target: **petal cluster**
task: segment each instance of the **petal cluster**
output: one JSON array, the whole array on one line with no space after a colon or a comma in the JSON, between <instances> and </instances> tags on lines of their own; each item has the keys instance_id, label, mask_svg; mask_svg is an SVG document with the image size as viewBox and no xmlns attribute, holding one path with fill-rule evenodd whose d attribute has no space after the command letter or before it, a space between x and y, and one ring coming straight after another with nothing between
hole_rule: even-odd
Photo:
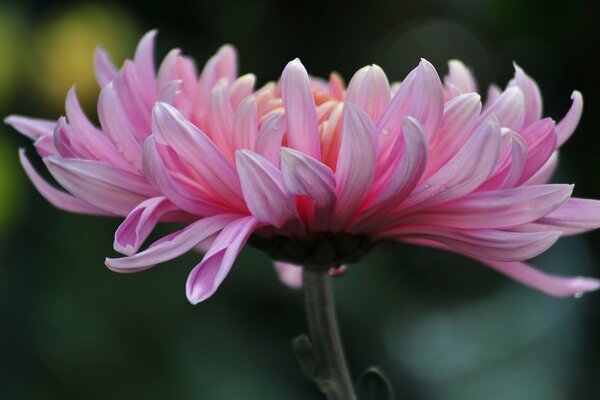
<instances>
[{"instance_id":1,"label":"petal cluster","mask_svg":"<svg viewBox=\"0 0 600 400\"><path fill-rule=\"evenodd\" d=\"M460 61L449 61L449 73L442 81L432 64L423 59L400 83L390 83L382 69L374 64L358 70L346 87L335 73L328 81L311 77L297 58L286 65L280 79L255 90L254 75L237 76L236 52L228 45L220 49L198 74L192 61L173 49L155 71L153 49L155 31L144 36L134 57L117 70L101 48L96 54L95 67L101 91L98 101L99 128L86 118L72 89L66 99L66 117L53 122L11 115L6 121L35 142L35 148L64 192L50 185L35 171L22 150L21 162L36 188L55 206L77 213L127 216L116 232L114 248L125 256L106 260L107 267L118 272L138 272L197 248L207 253L189 275L186 290L191 303L203 301L216 291L247 241L271 247L280 279L292 286L299 286L301 259L324 268L339 267L380 241L416 244L463 254L525 284L555 296L569 296L599 288L599 281L589 278L569 278L545 274L522 262L543 253L561 237L600 227L600 201L571 198L573 185L548 183L558 162L558 149L575 130L582 111L582 94L574 91L572 107L559 123L543 117L541 95L536 82L515 64L515 75L503 91L493 85L483 103L472 74ZM181 221L187 226L140 250L149 234L160 221ZM332 268L333 275L346 268Z\"/></svg>"}]
</instances>

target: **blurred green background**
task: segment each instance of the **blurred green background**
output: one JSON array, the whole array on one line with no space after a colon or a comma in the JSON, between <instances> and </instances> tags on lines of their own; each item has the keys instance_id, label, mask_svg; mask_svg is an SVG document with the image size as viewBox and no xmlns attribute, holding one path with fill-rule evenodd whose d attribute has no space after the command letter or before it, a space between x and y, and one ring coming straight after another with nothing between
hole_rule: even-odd
<instances>
[{"instance_id":1,"label":"blurred green background","mask_svg":"<svg viewBox=\"0 0 600 400\"><path fill-rule=\"evenodd\" d=\"M305 330L301 293L280 286L267 258L254 249L246 249L216 296L197 307L190 306L184 295L185 277L201 256L194 253L140 274L118 275L103 267L103 257L112 254L112 237L119 220L72 215L54 209L37 194L18 165L17 148L33 146L8 127L1 126L0 133L0 399L318 399L320 395L303 376L291 353L289 339ZM425 56L444 74L448 58L460 58L473 67L483 88L493 81L503 86L511 76L513 59L538 80L545 98L545 114L558 119L568 110L572 89L582 90L587 104L578 132L563 148L558 180L576 183L576 196L600 198L600 140L595 119L600 111L600 91L597 68L597 6L578 0L562 2L504 0L336 1L217 1L172 0L167 3L142 1L85 3L68 1L24 0L0 3L0 116L14 112L56 119L62 112L65 93L74 82L89 112L94 113L97 91L92 73L92 52L97 42L105 45L119 62L132 53L137 40L147 29L159 28L158 57L178 46L202 63L225 41L234 44L240 52L241 72L255 72L263 83L278 76L286 62L298 56L312 73L323 76L336 69L347 79L363 64L380 63L392 81L400 79ZM335 283L338 309L349 360L355 374L373 363L382 366L395 384L398 399L465 400L594 400L600 391L600 294L560 301L529 290L465 258L422 248L382 246ZM565 239L535 262L547 271L600 276L600 233Z\"/></svg>"}]
</instances>

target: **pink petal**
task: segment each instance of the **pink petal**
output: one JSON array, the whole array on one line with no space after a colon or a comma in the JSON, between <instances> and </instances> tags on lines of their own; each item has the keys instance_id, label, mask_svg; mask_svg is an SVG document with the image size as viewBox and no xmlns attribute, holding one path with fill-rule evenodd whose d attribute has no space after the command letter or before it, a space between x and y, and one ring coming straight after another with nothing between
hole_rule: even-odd
<instances>
[{"instance_id":1,"label":"pink petal","mask_svg":"<svg viewBox=\"0 0 600 400\"><path fill-rule=\"evenodd\" d=\"M158 30L151 30L144 35L140 41L137 47L134 58L135 68L141 82L143 82L143 89L145 96L149 99L155 98L157 91L157 86L154 59L155 38Z\"/></svg>"},{"instance_id":2,"label":"pink petal","mask_svg":"<svg viewBox=\"0 0 600 400\"><path fill-rule=\"evenodd\" d=\"M131 255L138 251L140 247L155 227L163 215L169 212L177 209L177 207L165 197L161 196L148 199L144 201L131 211L127 217L116 230L113 248L118 252L127 255Z\"/></svg>"},{"instance_id":3,"label":"pink petal","mask_svg":"<svg viewBox=\"0 0 600 400\"><path fill-rule=\"evenodd\" d=\"M235 110L241 102L252 94L256 80L256 76L253 74L247 74L240 77L233 82L230 86L230 95L229 95L232 106Z\"/></svg>"},{"instance_id":4,"label":"pink petal","mask_svg":"<svg viewBox=\"0 0 600 400\"><path fill-rule=\"evenodd\" d=\"M521 134L527 143L527 159L521 176L520 183L524 182L537 172L547 161L556 149L557 137L554 127L554 121L548 118L546 118L531 125L524 129Z\"/></svg>"},{"instance_id":5,"label":"pink petal","mask_svg":"<svg viewBox=\"0 0 600 400\"><path fill-rule=\"evenodd\" d=\"M494 190L506 187L514 187L520 181L527 159L527 144L523 138L517 133L507 128L502 128L502 135L500 147L500 153L499 160L495 169L491 176L477 189L480 191Z\"/></svg>"},{"instance_id":6,"label":"pink petal","mask_svg":"<svg viewBox=\"0 0 600 400\"><path fill-rule=\"evenodd\" d=\"M102 88L110 82L116 78L117 74L117 69L111 60L109 55L107 51L102 47L98 46L95 51L94 56L94 69L98 85Z\"/></svg>"},{"instance_id":7,"label":"pink petal","mask_svg":"<svg viewBox=\"0 0 600 400\"><path fill-rule=\"evenodd\" d=\"M316 159L320 159L321 153L315 103L313 97L310 87L308 75L304 67L297 58L287 64L283 72L281 80L282 97L285 109L288 146L292 148L300 151Z\"/></svg>"},{"instance_id":8,"label":"pink petal","mask_svg":"<svg viewBox=\"0 0 600 400\"><path fill-rule=\"evenodd\" d=\"M502 93L501 89L495 84L491 84L488 88L486 99L483 109L486 110L498 99Z\"/></svg>"},{"instance_id":9,"label":"pink petal","mask_svg":"<svg viewBox=\"0 0 600 400\"><path fill-rule=\"evenodd\" d=\"M24 149L19 149L19 155L20 161L27 175L40 194L50 203L57 208L67 211L76 213L94 215L108 216L113 214L96 207L80 199L53 187L38 174L26 156Z\"/></svg>"},{"instance_id":10,"label":"pink petal","mask_svg":"<svg viewBox=\"0 0 600 400\"><path fill-rule=\"evenodd\" d=\"M503 262L484 260L480 261L499 272L525 285L555 297L564 297L579 296L586 292L594 291L600 289L600 280L594 278L578 277L569 277L545 273L536 269L525 263L519 262Z\"/></svg>"},{"instance_id":11,"label":"pink petal","mask_svg":"<svg viewBox=\"0 0 600 400\"><path fill-rule=\"evenodd\" d=\"M449 70L448 74L444 79L444 83L447 87L451 86L457 89L457 95L468 93L477 92L477 85L474 77L471 71L459 60L450 60L448 63Z\"/></svg>"},{"instance_id":12,"label":"pink petal","mask_svg":"<svg viewBox=\"0 0 600 400\"><path fill-rule=\"evenodd\" d=\"M430 156L426 171L424 175L429 176L435 172L457 153L470 137L473 133L473 129L481 111L481 105L480 96L475 93L468 93L459 95L453 98L445 104L442 122L440 128L436 133L431 140Z\"/></svg>"},{"instance_id":13,"label":"pink petal","mask_svg":"<svg viewBox=\"0 0 600 400\"><path fill-rule=\"evenodd\" d=\"M523 181L522 185L535 185L544 184L548 182L551 178L556 170L558 165L559 156L558 151L554 151L542 167L529 178L524 182Z\"/></svg>"},{"instance_id":14,"label":"pink petal","mask_svg":"<svg viewBox=\"0 0 600 400\"><path fill-rule=\"evenodd\" d=\"M544 225L549 229L562 231L566 235L573 235L600 228L600 201L591 199L569 198L561 207L537 221L537 225Z\"/></svg>"},{"instance_id":15,"label":"pink petal","mask_svg":"<svg viewBox=\"0 0 600 400\"><path fill-rule=\"evenodd\" d=\"M151 121L150 117L152 106L156 98L156 92L149 96L146 89L146 83L139 76L134 63L130 60L126 60L121 71L113 82L114 88L121 102L121 107L134 129L136 134L143 140L151 134Z\"/></svg>"},{"instance_id":16,"label":"pink petal","mask_svg":"<svg viewBox=\"0 0 600 400\"><path fill-rule=\"evenodd\" d=\"M519 132L524 125L525 117L525 102L523 92L517 87L509 87L492 102L490 106L485 108L479 119L480 123L484 121L489 116L493 113L497 117L501 127L506 127Z\"/></svg>"},{"instance_id":17,"label":"pink petal","mask_svg":"<svg viewBox=\"0 0 600 400\"><path fill-rule=\"evenodd\" d=\"M281 111L276 111L264 118L260 128L255 146L255 151L270 162L277 167L279 167L280 161L280 152L282 140L286 129L285 120L285 114Z\"/></svg>"},{"instance_id":18,"label":"pink petal","mask_svg":"<svg viewBox=\"0 0 600 400\"><path fill-rule=\"evenodd\" d=\"M386 76L382 69L376 65L366 66L357 71L349 83L345 99L346 102L352 103L367 113L373 121L378 121L382 114L388 106L391 100L391 94L389 84Z\"/></svg>"},{"instance_id":19,"label":"pink petal","mask_svg":"<svg viewBox=\"0 0 600 400\"><path fill-rule=\"evenodd\" d=\"M173 233L159 240L153 244L147 249L139 253L130 256L119 258L107 258L105 261L106 266L113 271L123 273L138 272L152 267L157 264L173 259L184 254L206 239L223 229L228 224L240 217L232 214L222 214L201 219L187 226L183 229Z\"/></svg>"},{"instance_id":20,"label":"pink petal","mask_svg":"<svg viewBox=\"0 0 600 400\"><path fill-rule=\"evenodd\" d=\"M217 237L202 262L195 267L191 272L188 278L186 286L186 291L188 299L192 304L196 304L205 300L213 295L228 274L235 260L249 237L256 228L260 226L260 222L253 217L249 216L238 219L228 224Z\"/></svg>"},{"instance_id":21,"label":"pink petal","mask_svg":"<svg viewBox=\"0 0 600 400\"><path fill-rule=\"evenodd\" d=\"M156 103L153 112L153 132L174 150L180 158L186 162L189 168L196 172L198 176L204 180L203 184L213 189L214 193L232 206L241 210L245 209L238 178L234 168L206 135L183 117L180 112L170 105L163 103Z\"/></svg>"},{"instance_id":22,"label":"pink petal","mask_svg":"<svg viewBox=\"0 0 600 400\"><path fill-rule=\"evenodd\" d=\"M245 149L254 150L254 146L258 135L258 122L257 107L255 97L251 96L242 101L236 111L233 129L233 144L235 149Z\"/></svg>"},{"instance_id":23,"label":"pink petal","mask_svg":"<svg viewBox=\"0 0 600 400\"><path fill-rule=\"evenodd\" d=\"M290 193L294 194L307 196L313 200L315 204L315 222L317 231L324 230L328 227L330 217L334 207L336 198L335 188L336 182L333 171L328 167L319 161L298 151L287 148L282 148L281 155L281 170L285 189Z\"/></svg>"},{"instance_id":24,"label":"pink petal","mask_svg":"<svg viewBox=\"0 0 600 400\"><path fill-rule=\"evenodd\" d=\"M4 123L8 124L25 136L34 141L42 137L53 135L56 125L56 121L33 118L16 115L10 115L4 119Z\"/></svg>"},{"instance_id":25,"label":"pink petal","mask_svg":"<svg viewBox=\"0 0 600 400\"><path fill-rule=\"evenodd\" d=\"M111 166L94 161L86 160L68 159L52 156L43 160L56 180L72 194L97 207L116 215L126 215L136 206L148 197L154 197L156 193L141 176L117 169Z\"/></svg>"},{"instance_id":26,"label":"pink petal","mask_svg":"<svg viewBox=\"0 0 600 400\"><path fill-rule=\"evenodd\" d=\"M449 227L460 229L506 229L529 223L537 220L560 208L570 196L573 189L573 185L540 185L480 192L475 192L452 202L441 205L431 210L426 210L407 217L402 224L423 224Z\"/></svg>"},{"instance_id":27,"label":"pink petal","mask_svg":"<svg viewBox=\"0 0 600 400\"><path fill-rule=\"evenodd\" d=\"M268 161L259 155L248 150L237 150L236 155L236 164L241 183L242 191L248 208L255 218L260 221L280 228L298 219L292 195L285 190L281 172Z\"/></svg>"},{"instance_id":28,"label":"pink petal","mask_svg":"<svg viewBox=\"0 0 600 400\"><path fill-rule=\"evenodd\" d=\"M336 183L336 194L337 200L334 212L331 228L334 231L342 230L350 221L359 208L369 192L376 172L377 148L377 135L375 126L364 112L350 103L345 103L345 109L343 134L339 156L335 173Z\"/></svg>"},{"instance_id":29,"label":"pink petal","mask_svg":"<svg viewBox=\"0 0 600 400\"><path fill-rule=\"evenodd\" d=\"M563 119L556 125L556 129L558 141L557 146L562 146L574 132L580 120L582 114L583 108L583 97L579 91L574 91L571 97L573 102L571 107Z\"/></svg>"},{"instance_id":30,"label":"pink petal","mask_svg":"<svg viewBox=\"0 0 600 400\"><path fill-rule=\"evenodd\" d=\"M231 83L236 79L237 73L237 54L235 49L229 45L225 45L218 49L216 54L207 61L200 75L200 79L198 85L196 97L196 106L194 116L196 120L202 120L206 112L209 101L211 91L219 80L224 79L226 83Z\"/></svg>"},{"instance_id":31,"label":"pink petal","mask_svg":"<svg viewBox=\"0 0 600 400\"><path fill-rule=\"evenodd\" d=\"M515 76L509 85L519 87L524 96L525 114L524 126L527 126L541 119L542 115L542 100L539 88L536 82L529 76L514 62Z\"/></svg>"},{"instance_id":32,"label":"pink petal","mask_svg":"<svg viewBox=\"0 0 600 400\"><path fill-rule=\"evenodd\" d=\"M229 99L229 90L225 80L221 80L212 90L208 110L208 117L209 136L212 140L230 160L233 160L233 155L236 148L234 146L233 129L235 114Z\"/></svg>"},{"instance_id":33,"label":"pink petal","mask_svg":"<svg viewBox=\"0 0 600 400\"><path fill-rule=\"evenodd\" d=\"M296 265L283 262L274 262L274 267L281 282L285 285L292 289L300 289L302 286L302 276L303 270L301 266Z\"/></svg>"}]
</instances>

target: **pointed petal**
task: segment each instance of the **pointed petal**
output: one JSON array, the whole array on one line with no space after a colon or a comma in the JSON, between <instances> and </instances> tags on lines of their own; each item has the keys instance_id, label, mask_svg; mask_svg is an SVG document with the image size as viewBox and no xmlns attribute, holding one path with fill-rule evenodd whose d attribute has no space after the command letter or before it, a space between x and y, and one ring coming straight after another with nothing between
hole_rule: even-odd
<instances>
[{"instance_id":1,"label":"pointed petal","mask_svg":"<svg viewBox=\"0 0 600 400\"><path fill-rule=\"evenodd\" d=\"M557 168L559 159L559 155L558 151L554 151L553 153L544 164L543 166L538 169L538 171L524 182L522 184L523 186L544 184L549 182Z\"/></svg>"},{"instance_id":2,"label":"pointed petal","mask_svg":"<svg viewBox=\"0 0 600 400\"><path fill-rule=\"evenodd\" d=\"M141 82L143 82L143 89L146 97L151 98L155 97L157 92L157 87L155 71L154 57L155 37L156 39L157 30L151 30L144 35L140 41L137 47L134 58L135 68Z\"/></svg>"},{"instance_id":3,"label":"pointed petal","mask_svg":"<svg viewBox=\"0 0 600 400\"><path fill-rule=\"evenodd\" d=\"M230 93L229 97L233 108L236 109L241 102L252 94L256 80L256 76L253 74L245 74L237 79L231 84L229 89Z\"/></svg>"},{"instance_id":4,"label":"pointed petal","mask_svg":"<svg viewBox=\"0 0 600 400\"><path fill-rule=\"evenodd\" d=\"M335 171L337 200L331 227L333 231L342 230L350 221L359 208L369 192L376 172L377 150L377 135L375 126L364 112L350 103L345 103L345 109L343 135L337 166Z\"/></svg>"},{"instance_id":5,"label":"pointed petal","mask_svg":"<svg viewBox=\"0 0 600 400\"><path fill-rule=\"evenodd\" d=\"M242 191L248 208L253 215L260 221L274 226L278 228L282 227L291 221L297 220L298 217L296 211L293 197L285 190L281 173L276 167L258 154L247 150L238 150L236 153L236 164L241 183Z\"/></svg>"},{"instance_id":6,"label":"pointed petal","mask_svg":"<svg viewBox=\"0 0 600 400\"><path fill-rule=\"evenodd\" d=\"M9 125L22 134L30 139L35 141L42 137L53 135L56 125L56 121L28 117L16 115L10 115L4 119L4 123Z\"/></svg>"},{"instance_id":7,"label":"pointed petal","mask_svg":"<svg viewBox=\"0 0 600 400\"><path fill-rule=\"evenodd\" d=\"M137 205L149 197L153 197L157 194L147 183L143 177L95 161L59 158L54 156L43 159L50 172L59 183L75 196L97 207L116 215L126 215Z\"/></svg>"},{"instance_id":8,"label":"pointed petal","mask_svg":"<svg viewBox=\"0 0 600 400\"><path fill-rule=\"evenodd\" d=\"M519 262L503 262L484 260L480 261L497 271L525 285L555 297L564 297L579 296L584 293L600 289L600 280L594 278L580 277L572 277L550 274L540 271L525 263Z\"/></svg>"},{"instance_id":9,"label":"pointed petal","mask_svg":"<svg viewBox=\"0 0 600 400\"><path fill-rule=\"evenodd\" d=\"M221 80L213 89L210 96L210 102L208 108L208 120L209 136L214 143L219 147L225 156L232 160L235 149L233 134L233 130L235 115L229 99L229 90L225 80Z\"/></svg>"},{"instance_id":10,"label":"pointed petal","mask_svg":"<svg viewBox=\"0 0 600 400\"><path fill-rule=\"evenodd\" d=\"M131 255L138 251L140 247L155 227L163 215L169 212L177 209L177 207L165 197L161 196L148 199L144 201L131 211L127 217L116 230L113 248L118 252L127 255Z\"/></svg>"},{"instance_id":11,"label":"pointed petal","mask_svg":"<svg viewBox=\"0 0 600 400\"><path fill-rule=\"evenodd\" d=\"M258 135L258 119L256 102L254 96L251 96L242 101L236 111L233 129L233 149L245 149L254 150L255 143Z\"/></svg>"},{"instance_id":12,"label":"pointed petal","mask_svg":"<svg viewBox=\"0 0 600 400\"><path fill-rule=\"evenodd\" d=\"M531 125L524 129L521 134L527 143L527 157L519 183L527 181L533 175L544 165L556 149L557 137L554 122L550 118L546 118Z\"/></svg>"},{"instance_id":13,"label":"pointed petal","mask_svg":"<svg viewBox=\"0 0 600 400\"><path fill-rule=\"evenodd\" d=\"M540 185L471 193L463 198L439 206L431 210L426 210L407 217L402 223L409 224L421 224L443 226L459 229L507 229L532 222L548 215L561 207L570 196L573 189L573 185Z\"/></svg>"},{"instance_id":14,"label":"pointed petal","mask_svg":"<svg viewBox=\"0 0 600 400\"><path fill-rule=\"evenodd\" d=\"M389 84L386 76L383 70L376 64L371 66L366 66L357 71L349 83L345 99L346 102L352 103L367 113L373 121L378 121L382 114L388 106L391 100L391 94Z\"/></svg>"},{"instance_id":15,"label":"pointed petal","mask_svg":"<svg viewBox=\"0 0 600 400\"><path fill-rule=\"evenodd\" d=\"M292 148L300 151L316 159L320 159L321 153L319 135L316 112L316 107L310 87L308 75L304 67L297 58L287 64L283 72L281 80L282 97L285 109L288 146Z\"/></svg>"},{"instance_id":16,"label":"pointed petal","mask_svg":"<svg viewBox=\"0 0 600 400\"><path fill-rule=\"evenodd\" d=\"M105 261L106 266L113 271L125 273L136 272L150 268L157 264L173 259L188 252L204 240L210 237L221 230L232 221L240 217L232 214L222 214L201 219L189 225L181 230L164 237L153 244L147 249L139 253L130 256L119 258L107 258Z\"/></svg>"},{"instance_id":17,"label":"pointed petal","mask_svg":"<svg viewBox=\"0 0 600 400\"><path fill-rule=\"evenodd\" d=\"M186 286L186 291L188 299L192 304L196 304L205 300L213 295L228 274L235 260L249 237L260 224L261 222L250 216L241 218L230 223L225 227L217 237L201 263L196 266L191 272L188 278Z\"/></svg>"},{"instance_id":18,"label":"pointed petal","mask_svg":"<svg viewBox=\"0 0 600 400\"><path fill-rule=\"evenodd\" d=\"M577 234L600 228L600 201L590 199L570 198L556 210L537 221L536 225L544 225L549 229L562 231L566 235L570 235Z\"/></svg>"},{"instance_id":19,"label":"pointed petal","mask_svg":"<svg viewBox=\"0 0 600 400\"><path fill-rule=\"evenodd\" d=\"M50 203L55 207L67 211L82 214L107 216L113 214L105 211L67 193L55 188L51 185L39 175L30 162L25 154L25 150L20 148L19 153L20 161L27 175L38 192Z\"/></svg>"},{"instance_id":20,"label":"pointed petal","mask_svg":"<svg viewBox=\"0 0 600 400\"><path fill-rule=\"evenodd\" d=\"M285 114L281 111L276 111L266 117L263 121L260 128L255 146L255 151L274 165L274 166L279 167L280 163L280 152L282 140L286 129L285 120Z\"/></svg>"},{"instance_id":21,"label":"pointed petal","mask_svg":"<svg viewBox=\"0 0 600 400\"><path fill-rule=\"evenodd\" d=\"M451 86L457 89L456 95L477 92L477 85L474 76L467 66L460 61L455 59L448 62L449 71L447 76L444 79L444 83L446 87Z\"/></svg>"},{"instance_id":22,"label":"pointed petal","mask_svg":"<svg viewBox=\"0 0 600 400\"><path fill-rule=\"evenodd\" d=\"M197 89L195 115L196 120L202 120L206 112L210 97L211 91L218 81L222 79L229 83L233 82L237 76L237 53L234 47L230 45L225 45L218 49L217 53L208 60L201 73Z\"/></svg>"},{"instance_id":23,"label":"pointed petal","mask_svg":"<svg viewBox=\"0 0 600 400\"><path fill-rule=\"evenodd\" d=\"M495 114L499 122L501 127L506 127L518 132L523 128L525 117L525 101L524 96L520 88L514 86L508 88L493 101L489 106L485 108L479 119L480 123L484 121L492 114Z\"/></svg>"},{"instance_id":24,"label":"pointed petal","mask_svg":"<svg viewBox=\"0 0 600 400\"><path fill-rule=\"evenodd\" d=\"M515 73L515 77L508 86L515 86L520 88L524 98L525 113L524 126L527 126L541 119L542 115L542 100L539 88L536 82L529 76L514 62Z\"/></svg>"},{"instance_id":25,"label":"pointed petal","mask_svg":"<svg viewBox=\"0 0 600 400\"><path fill-rule=\"evenodd\" d=\"M102 46L98 46L94 53L94 68L96 79L100 88L102 88L110 82L116 78L117 74L117 69L114 64L111 60L108 53Z\"/></svg>"},{"instance_id":26,"label":"pointed petal","mask_svg":"<svg viewBox=\"0 0 600 400\"><path fill-rule=\"evenodd\" d=\"M302 286L302 267L296 265L283 262L274 262L274 267L281 282L285 285L292 289L300 289Z\"/></svg>"},{"instance_id":27,"label":"pointed petal","mask_svg":"<svg viewBox=\"0 0 600 400\"><path fill-rule=\"evenodd\" d=\"M556 125L556 129L558 140L557 146L562 146L574 132L580 120L583 109L583 97L579 91L574 91L571 97L573 102L571 107L563 119Z\"/></svg>"},{"instance_id":28,"label":"pointed petal","mask_svg":"<svg viewBox=\"0 0 600 400\"><path fill-rule=\"evenodd\" d=\"M319 161L309 156L295 150L287 148L282 148L281 157L281 170L285 189L292 194L308 196L315 202L315 222L317 231L324 230L328 227L330 217L334 207L336 198L335 189L336 181L333 171L328 167Z\"/></svg>"}]
</instances>

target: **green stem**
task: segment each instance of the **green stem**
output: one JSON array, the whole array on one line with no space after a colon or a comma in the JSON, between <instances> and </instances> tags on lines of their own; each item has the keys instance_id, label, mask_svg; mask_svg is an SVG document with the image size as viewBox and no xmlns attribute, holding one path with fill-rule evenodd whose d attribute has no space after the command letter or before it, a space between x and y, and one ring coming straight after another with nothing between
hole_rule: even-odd
<instances>
[{"instance_id":1,"label":"green stem","mask_svg":"<svg viewBox=\"0 0 600 400\"><path fill-rule=\"evenodd\" d=\"M317 382L322 392L326 394L328 400L356 400L356 397L342 346L336 319L330 277L326 271L315 271L304 268L303 273L303 281L305 305L310 334L317 361Z\"/></svg>"}]
</instances>

